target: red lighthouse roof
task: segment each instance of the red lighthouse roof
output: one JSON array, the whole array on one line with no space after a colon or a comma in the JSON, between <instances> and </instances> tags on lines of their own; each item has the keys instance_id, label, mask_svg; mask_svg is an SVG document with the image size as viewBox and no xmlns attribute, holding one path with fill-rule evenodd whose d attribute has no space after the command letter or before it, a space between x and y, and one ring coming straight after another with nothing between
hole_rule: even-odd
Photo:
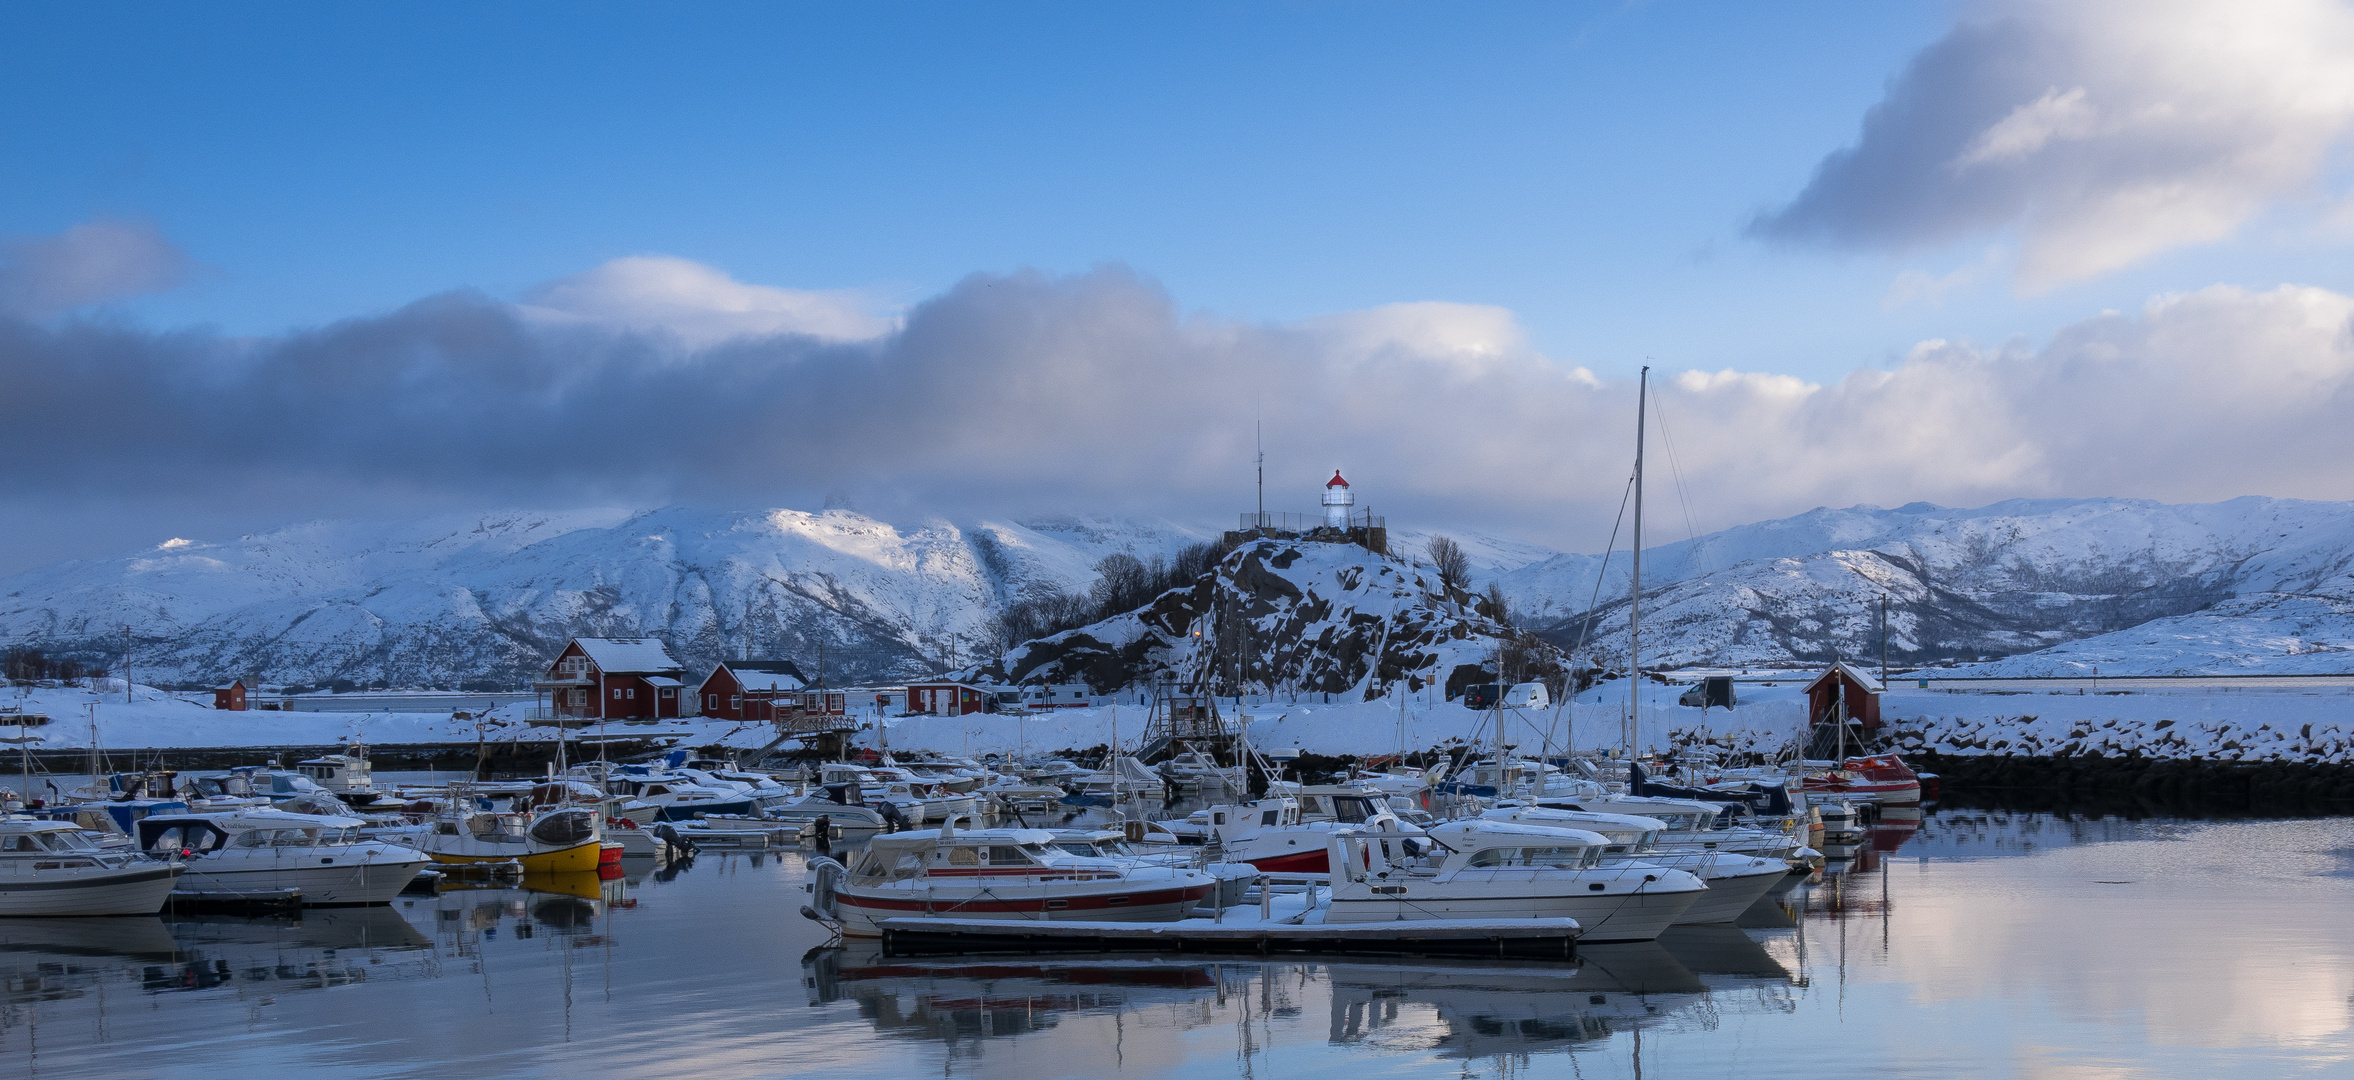
<instances>
[{"instance_id":1,"label":"red lighthouse roof","mask_svg":"<svg viewBox=\"0 0 2354 1080\"><path fill-rule=\"evenodd\" d=\"M1335 486L1344 487L1350 487L1348 483L1342 476L1337 468L1332 479L1325 485L1328 489Z\"/></svg>"}]
</instances>

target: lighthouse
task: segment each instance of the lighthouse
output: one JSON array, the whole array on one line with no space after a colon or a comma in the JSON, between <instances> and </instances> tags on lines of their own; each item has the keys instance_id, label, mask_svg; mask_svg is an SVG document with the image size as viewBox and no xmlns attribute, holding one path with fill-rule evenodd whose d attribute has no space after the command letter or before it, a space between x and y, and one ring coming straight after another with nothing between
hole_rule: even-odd
<instances>
[{"instance_id":1,"label":"lighthouse","mask_svg":"<svg viewBox=\"0 0 2354 1080\"><path fill-rule=\"evenodd\" d=\"M1325 486L1322 503L1325 509L1326 526L1345 531L1349 526L1349 517L1355 500L1349 484L1337 469Z\"/></svg>"}]
</instances>

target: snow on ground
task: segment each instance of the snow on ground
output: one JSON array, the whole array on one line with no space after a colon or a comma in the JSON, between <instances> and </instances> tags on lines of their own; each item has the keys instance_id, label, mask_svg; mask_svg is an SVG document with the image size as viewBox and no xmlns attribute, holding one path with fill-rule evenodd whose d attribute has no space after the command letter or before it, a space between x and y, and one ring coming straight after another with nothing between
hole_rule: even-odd
<instances>
[{"instance_id":1,"label":"snow on ground","mask_svg":"<svg viewBox=\"0 0 2354 1080\"><path fill-rule=\"evenodd\" d=\"M2354 687L2237 687L2025 691L1947 690L1898 685L1882 699L1889 737L1902 749L1957 754L2092 754L2251 761L2354 761ZM108 693L77 689L0 690L0 706L47 714L53 723L30 730L47 750L88 748L91 704L95 701L99 744L112 750L316 746L353 738L377 745L490 742L553 740L555 729L530 727L512 707L492 710L481 724L444 713L221 712L210 708L209 695L177 694L140 685L126 704L117 679ZM1243 704L1252 742L1263 749L1292 748L1328 755L1371 755L1494 739L1488 715L1415 694L1401 711L1395 698L1372 702L1254 701ZM1128 704L1023 716L987 714L885 718L882 728L891 748L971 755L1037 753L1110 744L1136 748L1144 735L1147 708ZM1735 749L1773 751L1790 745L1806 730L1803 678L1767 685L1740 683L1737 709L1704 711L1674 704L1678 688L1647 686L1637 742L1646 749L1663 749L1700 735ZM1619 681L1588 690L1565 708L1507 712L1505 740L1525 753L1566 746L1592 751L1620 745L1627 689ZM610 724L611 736L665 739L679 745L758 749L775 737L769 726L700 718L647 725ZM872 727L854 738L858 746L881 744Z\"/></svg>"}]
</instances>

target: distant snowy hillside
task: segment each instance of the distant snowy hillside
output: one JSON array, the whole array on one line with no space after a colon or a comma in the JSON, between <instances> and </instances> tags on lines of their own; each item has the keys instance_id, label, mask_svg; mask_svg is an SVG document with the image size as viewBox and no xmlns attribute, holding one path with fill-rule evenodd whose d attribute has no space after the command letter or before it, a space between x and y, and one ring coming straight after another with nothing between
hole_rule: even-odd
<instances>
[{"instance_id":1,"label":"distant snowy hillside","mask_svg":"<svg viewBox=\"0 0 2354 1080\"><path fill-rule=\"evenodd\" d=\"M989 622L1007 604L1028 595L1087 587L1098 559L1119 550L1150 559L1204 536L1164 522L1079 518L898 527L843 510L743 512L676 507L637 514L504 514L394 526L349 522L312 523L220 543L177 543L125 558L60 564L0 580L0 642L117 667L123 626L133 629L133 672L145 681L209 681L254 672L274 682L519 685L572 634L661 635L690 667L701 668L745 650L815 660L822 647L829 677L841 681L930 673L993 650Z\"/></svg>"},{"instance_id":2,"label":"distant snowy hillside","mask_svg":"<svg viewBox=\"0 0 2354 1080\"><path fill-rule=\"evenodd\" d=\"M1658 666L1768 664L1878 655L1878 604L1886 597L1890 657L1905 661L2021 654L2164 620L2176 630L2158 631L2120 665L2138 670L2219 670L2288 654L2259 643L2282 637L2279 621L2303 609L2254 599L2264 594L2319 594L2354 568L2354 504L2246 498L2216 504L2178 505L2119 499L2014 501L1966 511L1931 507L1820 509L1798 517L1737 528L1645 552L1645 664ZM1522 611L1572 612L1549 635L1606 662L1623 662L1627 630L1626 555L1612 558L1596 610L1578 616L1594 589L1599 559L1566 555L1501 577Z\"/></svg>"}]
</instances>

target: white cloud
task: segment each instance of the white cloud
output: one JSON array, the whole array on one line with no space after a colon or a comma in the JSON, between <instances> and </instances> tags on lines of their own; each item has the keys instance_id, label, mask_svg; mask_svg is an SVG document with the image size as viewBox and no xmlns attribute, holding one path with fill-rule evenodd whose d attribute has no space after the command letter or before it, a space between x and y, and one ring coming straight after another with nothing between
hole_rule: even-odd
<instances>
[{"instance_id":1,"label":"white cloud","mask_svg":"<svg viewBox=\"0 0 2354 1080\"><path fill-rule=\"evenodd\" d=\"M185 282L195 265L148 222L100 220L78 224L54 235L0 239L0 316L43 318L111 300L171 289Z\"/></svg>"},{"instance_id":2,"label":"white cloud","mask_svg":"<svg viewBox=\"0 0 2354 1080\"><path fill-rule=\"evenodd\" d=\"M869 340L891 331L895 321L872 313L866 300L853 293L806 291L743 283L707 265L674 256L644 255L616 258L588 271L539 286L528 294L524 310L534 318L554 322L575 322L670 335L691 348L735 338L792 334L832 341Z\"/></svg>"},{"instance_id":3,"label":"white cloud","mask_svg":"<svg viewBox=\"0 0 2354 1080\"><path fill-rule=\"evenodd\" d=\"M2338 0L2085 0L2063 4L1989 0L1974 5L1950 32L1917 56L1866 116L1858 143L1827 157L1796 200L1759 220L1754 229L1766 237L1892 250L1939 245L1979 232L2016 228L2020 237L2016 282L2029 292L2096 276L2167 250L2224 239L2275 203L2307 193L2354 122L2354 10Z\"/></svg>"},{"instance_id":4,"label":"white cloud","mask_svg":"<svg viewBox=\"0 0 2354 1080\"><path fill-rule=\"evenodd\" d=\"M0 419L21 437L0 497L14 506L106 494L162 531L189 519L173 493L194 491L309 517L320 498L497 503L624 498L812 505L836 491L875 513L1149 512L1212 521L1252 504L1253 423L1266 422L1270 508L1310 511L1326 469L1344 464L1363 504L1399 522L1500 530L1556 545L1599 544L1617 508L1633 445L1634 387L1536 353L1506 310L1465 304L1401 304L1274 327L1187 314L1158 286L1119 269L1076 275L978 275L912 309L898 330L849 344L793 335L730 339L724 347L655 351L594 325L554 330L462 293L267 343L94 325L50 329L0 321ZM1654 371L1653 390L1673 428L1672 466L1703 529L1853 502L1970 505L2019 496L2121 495L2199 502L2247 494L2354 499L2354 297L2309 286L2256 291L2218 286L2079 321L2039 348L1926 340L1895 365L1821 382L1760 370Z\"/></svg>"}]
</instances>

